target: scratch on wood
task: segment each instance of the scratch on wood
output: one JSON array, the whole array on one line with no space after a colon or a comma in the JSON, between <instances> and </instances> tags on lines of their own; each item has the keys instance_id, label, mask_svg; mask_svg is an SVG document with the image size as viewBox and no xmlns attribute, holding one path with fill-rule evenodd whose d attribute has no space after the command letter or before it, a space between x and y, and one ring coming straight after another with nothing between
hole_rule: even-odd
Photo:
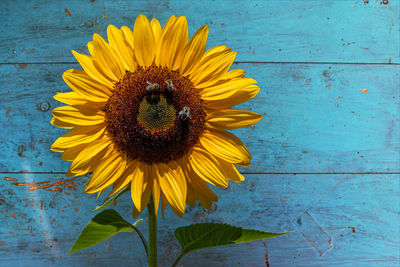
<instances>
[{"instance_id":1,"label":"scratch on wood","mask_svg":"<svg viewBox=\"0 0 400 267\"><path fill-rule=\"evenodd\" d=\"M305 211L302 215L292 220L292 223L296 229L296 231L300 232L306 241L318 252L320 256L322 256L333 247L332 238L328 234L317 222L314 217L310 215L309 211Z\"/></svg>"}]
</instances>

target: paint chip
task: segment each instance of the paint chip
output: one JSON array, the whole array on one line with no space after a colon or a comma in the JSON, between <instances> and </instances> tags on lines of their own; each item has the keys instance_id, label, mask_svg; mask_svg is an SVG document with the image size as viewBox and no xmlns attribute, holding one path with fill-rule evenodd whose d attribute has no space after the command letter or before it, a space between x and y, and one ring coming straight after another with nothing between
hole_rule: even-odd
<instances>
[{"instance_id":1,"label":"paint chip","mask_svg":"<svg viewBox=\"0 0 400 267\"><path fill-rule=\"evenodd\" d=\"M360 91L365 94L366 93L368 89L366 88L361 90Z\"/></svg>"},{"instance_id":2,"label":"paint chip","mask_svg":"<svg viewBox=\"0 0 400 267\"><path fill-rule=\"evenodd\" d=\"M68 16L72 16L72 15L68 9L66 8L65 7L65 12Z\"/></svg>"}]
</instances>

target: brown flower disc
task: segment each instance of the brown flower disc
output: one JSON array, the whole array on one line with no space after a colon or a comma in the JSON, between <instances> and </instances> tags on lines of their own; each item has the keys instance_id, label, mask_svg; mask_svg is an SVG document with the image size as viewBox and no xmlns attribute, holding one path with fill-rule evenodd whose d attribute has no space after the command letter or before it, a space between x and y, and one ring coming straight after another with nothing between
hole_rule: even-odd
<instances>
[{"instance_id":1,"label":"brown flower disc","mask_svg":"<svg viewBox=\"0 0 400 267\"><path fill-rule=\"evenodd\" d=\"M205 127L205 118L204 105L197 90L188 78L180 75L178 71L173 71L163 67L151 66L147 68L140 67L133 72L127 72L121 80L115 85L115 89L105 107L107 130L114 142L120 150L126 152L129 158L144 161L150 164L155 163L164 163L181 158L198 142L199 138ZM185 107L189 107L190 117L184 116L180 113ZM168 79L172 82L173 88L167 86Z\"/></svg>"}]
</instances>

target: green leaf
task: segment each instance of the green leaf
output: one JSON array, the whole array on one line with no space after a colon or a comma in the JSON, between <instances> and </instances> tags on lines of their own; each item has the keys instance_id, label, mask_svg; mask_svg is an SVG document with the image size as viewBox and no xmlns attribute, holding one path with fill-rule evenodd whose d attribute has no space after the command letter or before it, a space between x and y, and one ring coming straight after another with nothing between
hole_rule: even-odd
<instances>
[{"instance_id":1,"label":"green leaf","mask_svg":"<svg viewBox=\"0 0 400 267\"><path fill-rule=\"evenodd\" d=\"M110 198L101 205L96 207L92 212L94 212L103 209L111 204L120 196L124 193L128 191L130 191L130 186L128 185L116 193Z\"/></svg>"},{"instance_id":2,"label":"green leaf","mask_svg":"<svg viewBox=\"0 0 400 267\"><path fill-rule=\"evenodd\" d=\"M218 246L241 243L265 239L286 234L287 233L275 233L260 231L259 230L245 229L224 224L206 223L201 224L196 224L184 227L176 228L175 235L179 242L182 248L182 256L192 251L199 249Z\"/></svg>"},{"instance_id":3,"label":"green leaf","mask_svg":"<svg viewBox=\"0 0 400 267\"><path fill-rule=\"evenodd\" d=\"M105 210L95 216L88 224L83 230L68 254L73 252L87 248L95 245L109 238L115 234L119 232L132 232L134 229L132 225L128 222L123 219L115 210L109 209L110 210ZM137 226L141 221L140 219L133 225Z\"/></svg>"}]
</instances>

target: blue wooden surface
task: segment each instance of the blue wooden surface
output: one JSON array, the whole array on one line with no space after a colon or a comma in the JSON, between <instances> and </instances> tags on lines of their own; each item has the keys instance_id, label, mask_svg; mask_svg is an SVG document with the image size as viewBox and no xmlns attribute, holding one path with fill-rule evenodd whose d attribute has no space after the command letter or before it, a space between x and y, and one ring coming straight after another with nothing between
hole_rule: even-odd
<instances>
[{"instance_id":1,"label":"blue wooden surface","mask_svg":"<svg viewBox=\"0 0 400 267\"><path fill-rule=\"evenodd\" d=\"M84 177L67 184L30 191L28 185L15 185L19 183L58 182L69 165L59 159L60 155L49 150L51 143L65 131L50 126L51 108L61 105L52 99L55 92L69 91L60 77L64 70L78 66L69 51L73 49L83 51L93 32L105 33L106 25L132 25L137 15L141 13L160 19L163 24L171 14L182 14L187 16L191 33L202 24L210 25L209 46L224 44L239 52L234 68L247 69L247 75L259 81L261 91L254 100L240 106L264 114L264 119L254 127L235 131L253 154L252 166L241 170L247 178L243 184L233 184L227 190L215 189L221 200L208 212L198 207L190 208L181 220L168 210L159 228L160 266L168 266L176 256L178 246L171 231L178 225L210 221L221 222L273 231L296 230L293 234L270 240L195 252L184 259L181 266L321 266L400 266L400 128L399 124L400 52L400 1L363 0L335 1L146 1L1 1L0 6L0 92L1 96L0 115L0 266L145 266L145 261L137 236L120 234L105 243L72 255L65 254L82 228L93 215L89 211L101 201L83 193ZM126 219L130 218L130 201L127 195L118 200L116 208ZM70 11L71 16L66 15L65 8Z\"/></svg>"}]
</instances>

